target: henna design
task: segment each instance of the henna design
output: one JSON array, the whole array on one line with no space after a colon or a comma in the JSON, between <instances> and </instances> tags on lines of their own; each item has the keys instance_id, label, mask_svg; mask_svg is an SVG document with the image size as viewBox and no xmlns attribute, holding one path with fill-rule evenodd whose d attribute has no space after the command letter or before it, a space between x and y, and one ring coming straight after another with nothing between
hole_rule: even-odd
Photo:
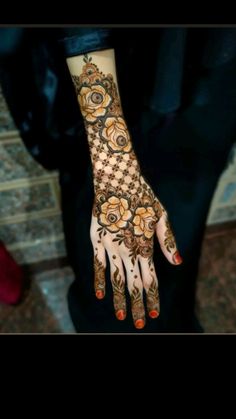
<instances>
[{"instance_id":1,"label":"henna design","mask_svg":"<svg viewBox=\"0 0 236 419\"><path fill-rule=\"evenodd\" d=\"M143 302L141 293L138 287L136 285L134 280L133 289L131 293L131 298L132 312L133 318L136 328L143 328L145 324L145 315Z\"/></svg>"},{"instance_id":2,"label":"henna design","mask_svg":"<svg viewBox=\"0 0 236 419\"><path fill-rule=\"evenodd\" d=\"M95 199L93 210L93 214L97 219L100 226L97 231L101 240L108 232L114 234L113 241L124 245L128 250L133 265L138 255L148 259L150 265L153 249L153 238L156 225L163 213L163 209L148 184L140 174L140 168L135 154L133 150L130 135L121 109L117 86L111 74L103 74L89 56L85 54L83 70L79 76L72 76L81 110L83 116L93 163ZM165 242L168 249L175 243L168 234Z\"/></svg>"},{"instance_id":3,"label":"henna design","mask_svg":"<svg viewBox=\"0 0 236 419\"><path fill-rule=\"evenodd\" d=\"M119 198L115 196L111 196L108 200L101 205L101 211L98 220L99 224L106 227L108 231L113 232L118 232L122 228L126 228L130 219L131 219L132 215L131 211L129 209L129 205L127 200L123 198Z\"/></svg>"},{"instance_id":4,"label":"henna design","mask_svg":"<svg viewBox=\"0 0 236 419\"><path fill-rule=\"evenodd\" d=\"M165 223L166 227L165 238L166 236L164 243L167 250L167 251L171 253L171 249L174 249L176 246L174 237L169 221L166 219Z\"/></svg>"},{"instance_id":5,"label":"henna design","mask_svg":"<svg viewBox=\"0 0 236 419\"><path fill-rule=\"evenodd\" d=\"M126 310L125 289L125 282L123 281L119 272L119 269L115 264L116 268L112 280L113 294L113 298L114 306L117 318L120 320L124 320L126 316Z\"/></svg>"},{"instance_id":6,"label":"henna design","mask_svg":"<svg viewBox=\"0 0 236 419\"><path fill-rule=\"evenodd\" d=\"M97 256L98 255L95 255L94 260L94 284L96 296L98 299L102 299L105 295L105 269L102 263L103 262L100 262Z\"/></svg>"},{"instance_id":7,"label":"henna design","mask_svg":"<svg viewBox=\"0 0 236 419\"><path fill-rule=\"evenodd\" d=\"M149 314L150 317L154 318L158 317L160 309L159 300L158 286L157 282L153 276L152 277L152 281L150 285L146 296L147 300L147 307Z\"/></svg>"}]
</instances>

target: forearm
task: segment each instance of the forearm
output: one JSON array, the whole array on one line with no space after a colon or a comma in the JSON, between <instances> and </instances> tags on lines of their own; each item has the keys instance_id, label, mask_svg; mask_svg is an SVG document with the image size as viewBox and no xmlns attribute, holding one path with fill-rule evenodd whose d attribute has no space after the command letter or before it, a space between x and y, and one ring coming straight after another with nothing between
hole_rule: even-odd
<instances>
[{"instance_id":1,"label":"forearm","mask_svg":"<svg viewBox=\"0 0 236 419\"><path fill-rule=\"evenodd\" d=\"M112 173L120 170L124 171L128 167L134 166L131 170L131 175L134 175L138 167L138 163L132 147L132 143L123 114L117 81L114 50L108 50L98 51L85 55L68 58L67 62L75 88L88 137L89 144L95 180L101 178L106 182L110 181L111 185L115 187L119 185L119 174L117 179L112 179ZM128 179L131 184L133 179Z\"/></svg>"}]
</instances>

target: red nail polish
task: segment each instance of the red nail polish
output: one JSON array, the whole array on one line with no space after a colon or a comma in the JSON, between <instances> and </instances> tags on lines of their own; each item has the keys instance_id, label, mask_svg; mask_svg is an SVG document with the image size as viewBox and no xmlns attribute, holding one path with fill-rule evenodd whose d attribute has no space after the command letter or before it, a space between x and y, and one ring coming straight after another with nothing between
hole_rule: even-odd
<instances>
[{"instance_id":1,"label":"red nail polish","mask_svg":"<svg viewBox=\"0 0 236 419\"><path fill-rule=\"evenodd\" d=\"M149 312L149 316L154 319L155 317L156 319L159 315L159 314L156 310L152 310Z\"/></svg>"},{"instance_id":2,"label":"red nail polish","mask_svg":"<svg viewBox=\"0 0 236 419\"><path fill-rule=\"evenodd\" d=\"M136 319L135 326L137 329L142 329L145 325L145 321L142 319L138 319L137 321Z\"/></svg>"},{"instance_id":3,"label":"red nail polish","mask_svg":"<svg viewBox=\"0 0 236 419\"><path fill-rule=\"evenodd\" d=\"M124 310L120 309L122 310L118 310L116 313L116 315L117 319L121 321L125 319L126 318L126 314Z\"/></svg>"},{"instance_id":4,"label":"red nail polish","mask_svg":"<svg viewBox=\"0 0 236 419\"><path fill-rule=\"evenodd\" d=\"M104 292L101 290L97 290L96 293L96 297L99 299L103 299L104 297Z\"/></svg>"},{"instance_id":5,"label":"red nail polish","mask_svg":"<svg viewBox=\"0 0 236 419\"><path fill-rule=\"evenodd\" d=\"M178 251L176 251L173 256L173 259L174 263L178 265L182 263L183 261L183 260Z\"/></svg>"}]
</instances>

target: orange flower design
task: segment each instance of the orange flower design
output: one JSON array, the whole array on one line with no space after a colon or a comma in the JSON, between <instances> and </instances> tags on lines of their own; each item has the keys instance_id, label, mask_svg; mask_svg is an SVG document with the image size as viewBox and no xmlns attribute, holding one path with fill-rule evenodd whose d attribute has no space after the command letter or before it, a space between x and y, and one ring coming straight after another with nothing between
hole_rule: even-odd
<instances>
[{"instance_id":1,"label":"orange flower design","mask_svg":"<svg viewBox=\"0 0 236 419\"><path fill-rule=\"evenodd\" d=\"M112 100L109 94L105 90L103 86L99 84L97 84L90 87L82 87L79 93L78 98L82 113L87 122L96 122L97 118L105 115L107 111L107 108L110 104Z\"/></svg>"},{"instance_id":2,"label":"orange flower design","mask_svg":"<svg viewBox=\"0 0 236 419\"><path fill-rule=\"evenodd\" d=\"M108 142L108 145L111 150L116 152L121 151L129 152L131 149L131 145L130 138L127 127L123 118L119 117L108 117L105 122L105 126L103 130L102 131L102 135L104 139Z\"/></svg>"},{"instance_id":3,"label":"orange flower design","mask_svg":"<svg viewBox=\"0 0 236 419\"><path fill-rule=\"evenodd\" d=\"M84 67L83 65L82 73L80 76L80 82L81 84L86 83L93 83L101 80L102 77L97 68L96 65L89 63L87 63Z\"/></svg>"},{"instance_id":4,"label":"orange flower design","mask_svg":"<svg viewBox=\"0 0 236 419\"><path fill-rule=\"evenodd\" d=\"M139 236L143 235L147 238L149 239L153 236L154 232L155 225L157 221L153 208L151 207L143 208L145 207L138 207L135 212L135 216L133 220L134 228L135 235Z\"/></svg>"},{"instance_id":5,"label":"orange flower design","mask_svg":"<svg viewBox=\"0 0 236 419\"><path fill-rule=\"evenodd\" d=\"M110 232L118 232L122 228L127 228L127 221L131 219L132 215L129 209L128 201L124 198L120 198L120 199L115 196L111 196L108 200L101 205L101 214L99 215L99 219L100 223L106 227Z\"/></svg>"}]
</instances>

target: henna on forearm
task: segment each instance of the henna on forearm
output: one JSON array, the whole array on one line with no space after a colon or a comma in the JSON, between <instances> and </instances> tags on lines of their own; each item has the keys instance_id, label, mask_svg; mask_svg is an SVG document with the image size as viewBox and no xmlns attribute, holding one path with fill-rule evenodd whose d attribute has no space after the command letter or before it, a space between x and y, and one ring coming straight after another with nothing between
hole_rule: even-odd
<instances>
[{"instance_id":1,"label":"henna on forearm","mask_svg":"<svg viewBox=\"0 0 236 419\"><path fill-rule=\"evenodd\" d=\"M111 51L95 55L105 69L104 63L108 59L110 72L103 73L91 56L84 55L82 65L82 56L69 62L69 67L86 129L92 163L95 198L93 208L93 214L91 227L93 232L92 240L94 249L95 290L98 298L102 298L105 294L105 268L98 258L98 250L110 248L115 249L120 259L118 265L110 258L111 270L111 278L113 290L113 299L116 316L119 320L124 320L126 316L125 283L122 261L127 264L126 269L127 281L131 299L132 313L135 326L140 329L145 326L145 314L142 291L144 281L146 294L147 307L150 318L156 318L160 311L157 279L154 266L152 261L154 232L156 232L163 251L168 259L177 264L182 262L177 250L174 237L169 224L166 212L148 184L141 174L137 158L132 146L132 140L123 115L116 79L114 60ZM140 275L139 265L146 265L143 274L147 273L148 277L143 281Z\"/></svg>"},{"instance_id":2,"label":"henna on forearm","mask_svg":"<svg viewBox=\"0 0 236 419\"><path fill-rule=\"evenodd\" d=\"M162 214L161 205L155 197L151 189L140 174L140 168L135 154L132 148L131 139L123 115L116 85L111 74L104 75L86 54L81 76L72 76L85 125L87 133L94 173L95 202L92 214L97 217L101 227L99 231L100 237L108 231L116 234L113 240L124 244L129 250L133 263L138 255L147 258L151 258L153 245L152 240L156 223Z\"/></svg>"}]
</instances>

